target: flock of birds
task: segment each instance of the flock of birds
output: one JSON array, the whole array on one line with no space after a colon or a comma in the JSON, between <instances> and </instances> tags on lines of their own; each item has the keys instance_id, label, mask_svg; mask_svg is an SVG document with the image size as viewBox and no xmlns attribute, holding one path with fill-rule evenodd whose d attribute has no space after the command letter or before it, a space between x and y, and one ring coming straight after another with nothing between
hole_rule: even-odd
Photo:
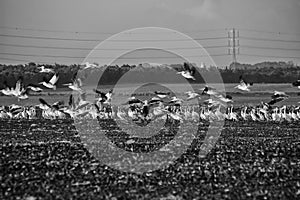
<instances>
[{"instance_id":1,"label":"flock of birds","mask_svg":"<svg viewBox=\"0 0 300 200\"><path fill-rule=\"evenodd\" d=\"M186 91L186 99L181 99L173 95L169 92L161 91L154 91L151 98L144 100L139 99L134 96L130 97L126 103L118 106L112 106L111 102L113 94L113 89L106 92L96 89L92 90L98 97L92 101L86 101L86 91L82 88L83 84L80 78L75 77L72 83L63 84L78 94L76 99L73 95L70 95L68 104L66 106L64 101L58 101L53 104L49 104L46 100L39 98L40 105L25 106L13 105L0 107L0 118L17 118L32 119L39 118L52 119L75 118L107 119L111 118L125 121L134 120L132 121L147 122L153 120L165 120L170 119L182 121L194 121L205 120L203 121L223 120L242 121L240 120L265 121L300 121L300 107L292 106L290 107L284 106L279 107L274 105L289 98L287 94L276 90L268 103L263 102L259 105L254 107L245 106L240 108L234 108L233 105L226 106L234 101L231 96L221 92L214 88L207 86L196 91ZM41 87L31 84L24 87L22 78L17 81L15 88L6 87L0 91L5 95L10 96L15 96L19 100L28 99L30 90L37 92L44 91ZM59 75L52 69L41 66L39 69L41 73L51 73L53 74L50 80L45 79L39 84L49 89L56 90L56 84L59 79ZM194 67L184 63L184 70L176 73L189 80L196 80L194 76L196 71ZM242 91L249 92L253 83L249 83L240 75L240 82L235 88ZM196 105L183 105L183 103L194 99L199 100L200 103ZM291 84L300 89L300 80ZM83 70L95 67L87 63ZM206 101L201 99L205 97Z\"/></svg>"}]
</instances>

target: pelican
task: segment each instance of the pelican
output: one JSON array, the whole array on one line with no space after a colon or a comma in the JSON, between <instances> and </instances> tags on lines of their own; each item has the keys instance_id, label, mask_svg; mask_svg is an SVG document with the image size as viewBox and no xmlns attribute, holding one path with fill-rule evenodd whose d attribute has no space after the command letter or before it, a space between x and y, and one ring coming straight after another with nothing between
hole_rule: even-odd
<instances>
[{"instance_id":1,"label":"pelican","mask_svg":"<svg viewBox=\"0 0 300 200\"><path fill-rule=\"evenodd\" d=\"M56 85L55 85L57 82L59 78L58 74L54 74L50 80L51 81L47 82L44 81L39 84L41 84L48 88L55 90L56 90Z\"/></svg>"},{"instance_id":2,"label":"pelican","mask_svg":"<svg viewBox=\"0 0 300 200\"><path fill-rule=\"evenodd\" d=\"M30 84L26 87L35 92L39 92L43 91L43 89L32 84Z\"/></svg>"},{"instance_id":3,"label":"pelican","mask_svg":"<svg viewBox=\"0 0 300 200\"><path fill-rule=\"evenodd\" d=\"M216 89L207 85L203 88L202 88L198 90L202 91L202 95L212 95L216 96L220 94L216 91Z\"/></svg>"},{"instance_id":4,"label":"pelican","mask_svg":"<svg viewBox=\"0 0 300 200\"><path fill-rule=\"evenodd\" d=\"M184 71L177 72L177 74L179 74L183 76L183 77L187 79L196 80L194 77L194 75L196 71L195 67L193 66L189 66L189 64L185 63L184 64Z\"/></svg>"},{"instance_id":5,"label":"pelican","mask_svg":"<svg viewBox=\"0 0 300 200\"><path fill-rule=\"evenodd\" d=\"M289 96L284 92L278 91L274 91L274 95L273 93L272 98L284 97L288 98Z\"/></svg>"},{"instance_id":6,"label":"pelican","mask_svg":"<svg viewBox=\"0 0 300 200\"><path fill-rule=\"evenodd\" d=\"M97 65L93 64L91 64L88 62L87 61L84 65L86 66L82 69L84 70L89 69L97 68Z\"/></svg>"},{"instance_id":7,"label":"pelican","mask_svg":"<svg viewBox=\"0 0 300 200\"><path fill-rule=\"evenodd\" d=\"M218 100L222 100L220 101L227 103L233 102L232 97L233 96L227 95L225 97L222 95L217 95L216 97L220 99Z\"/></svg>"},{"instance_id":8,"label":"pelican","mask_svg":"<svg viewBox=\"0 0 300 200\"><path fill-rule=\"evenodd\" d=\"M82 92L81 86L82 88L82 82L80 78L78 78L74 80L73 83L62 84L66 86L67 86L71 89L75 91Z\"/></svg>"},{"instance_id":9,"label":"pelican","mask_svg":"<svg viewBox=\"0 0 300 200\"><path fill-rule=\"evenodd\" d=\"M272 100L267 104L269 105L273 105L277 103L285 100L288 99L289 96L284 93L285 92L274 91L274 94L270 97L272 97Z\"/></svg>"},{"instance_id":10,"label":"pelican","mask_svg":"<svg viewBox=\"0 0 300 200\"><path fill-rule=\"evenodd\" d=\"M166 98L169 94L170 96L170 92L166 92L156 91L154 93L160 98Z\"/></svg>"},{"instance_id":11,"label":"pelican","mask_svg":"<svg viewBox=\"0 0 300 200\"><path fill-rule=\"evenodd\" d=\"M195 92L189 91L184 94L188 94L186 95L188 96L186 100L188 101L196 98L201 99L200 94L199 94Z\"/></svg>"},{"instance_id":12,"label":"pelican","mask_svg":"<svg viewBox=\"0 0 300 200\"><path fill-rule=\"evenodd\" d=\"M93 91L98 94L100 94L100 99L99 97L98 102L103 103L109 103L111 101L112 95L113 90L111 89L112 90L108 90L110 91L106 93L99 91L101 90L94 89Z\"/></svg>"},{"instance_id":13,"label":"pelican","mask_svg":"<svg viewBox=\"0 0 300 200\"><path fill-rule=\"evenodd\" d=\"M53 69L47 68L44 67L46 66L40 66L42 67L37 67L41 70L38 72L45 73L55 73Z\"/></svg>"},{"instance_id":14,"label":"pelican","mask_svg":"<svg viewBox=\"0 0 300 200\"><path fill-rule=\"evenodd\" d=\"M234 87L236 88L243 91L248 91L249 92L250 91L249 87L253 85L253 83L249 83L244 80L242 76L242 74L239 79L240 79L240 84Z\"/></svg>"},{"instance_id":15,"label":"pelican","mask_svg":"<svg viewBox=\"0 0 300 200\"><path fill-rule=\"evenodd\" d=\"M8 87L4 88L6 89L2 89L0 90L4 95L9 96L13 95L14 92L12 88Z\"/></svg>"},{"instance_id":16,"label":"pelican","mask_svg":"<svg viewBox=\"0 0 300 200\"><path fill-rule=\"evenodd\" d=\"M294 82L293 81L292 86L299 88L297 89L300 89L300 80L298 80Z\"/></svg>"},{"instance_id":17,"label":"pelican","mask_svg":"<svg viewBox=\"0 0 300 200\"><path fill-rule=\"evenodd\" d=\"M19 79L16 83L15 89L10 91L13 93L11 94L17 97L19 99L17 100L26 99L28 98L28 94L29 88L25 88L24 89L23 84L21 80L23 78Z\"/></svg>"},{"instance_id":18,"label":"pelican","mask_svg":"<svg viewBox=\"0 0 300 200\"><path fill-rule=\"evenodd\" d=\"M183 76L183 77L187 79L196 80L192 74L190 73L192 72L186 71L180 71L182 72L177 72L177 74L179 74Z\"/></svg>"}]
</instances>

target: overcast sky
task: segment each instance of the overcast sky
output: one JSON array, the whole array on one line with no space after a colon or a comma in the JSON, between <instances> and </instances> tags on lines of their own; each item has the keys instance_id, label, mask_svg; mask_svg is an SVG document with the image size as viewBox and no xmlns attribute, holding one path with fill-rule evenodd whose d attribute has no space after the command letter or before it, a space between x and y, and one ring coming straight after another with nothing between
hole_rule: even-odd
<instances>
[{"instance_id":1,"label":"overcast sky","mask_svg":"<svg viewBox=\"0 0 300 200\"><path fill-rule=\"evenodd\" d=\"M218 47L206 49L215 61L218 66L228 65L232 60L232 56L228 55L228 30L235 27L239 32L240 55L236 55L238 62L247 63L253 63L270 60L281 60L286 61L291 60L300 63L300 13L300 0L294 0L160 0L42 0L0 0L0 7L0 63L17 63L18 61L3 60L5 59L26 60L50 63L81 63L88 52L103 40L119 32L134 28L147 27L160 27L172 29L183 33L193 38L205 39L197 41L205 47L214 46ZM91 39L94 41L58 40L48 39L52 38ZM177 60L168 59L161 61L155 59L150 62L173 62ZM7 37L12 35L21 37ZM35 37L42 37L45 39L39 39ZM206 40L205 38L218 38ZM42 47L53 47L52 49ZM33 46L40 46L39 49Z\"/></svg>"}]
</instances>

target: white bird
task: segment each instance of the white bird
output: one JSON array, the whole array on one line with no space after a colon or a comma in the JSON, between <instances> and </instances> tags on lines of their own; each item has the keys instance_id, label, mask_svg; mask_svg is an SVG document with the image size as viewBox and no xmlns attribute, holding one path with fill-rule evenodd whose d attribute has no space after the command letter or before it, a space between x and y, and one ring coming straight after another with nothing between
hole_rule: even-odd
<instances>
[{"instance_id":1,"label":"white bird","mask_svg":"<svg viewBox=\"0 0 300 200\"><path fill-rule=\"evenodd\" d=\"M8 87L7 87L4 89L0 90L4 95L9 96L13 95L13 89Z\"/></svg>"},{"instance_id":2,"label":"white bird","mask_svg":"<svg viewBox=\"0 0 300 200\"><path fill-rule=\"evenodd\" d=\"M88 62L87 61L84 65L86 66L82 69L84 70L92 68L90 69L94 68L97 68L97 65L93 64L91 64Z\"/></svg>"},{"instance_id":3,"label":"white bird","mask_svg":"<svg viewBox=\"0 0 300 200\"><path fill-rule=\"evenodd\" d=\"M220 98L218 99L224 102L227 103L233 102L232 97L230 95L226 95L225 98L223 95L219 95L215 97Z\"/></svg>"},{"instance_id":4,"label":"white bird","mask_svg":"<svg viewBox=\"0 0 300 200\"><path fill-rule=\"evenodd\" d=\"M212 87L206 85L204 88L198 89L202 91L202 95L211 95L215 96L220 95L220 93L216 91L216 89Z\"/></svg>"},{"instance_id":5,"label":"white bird","mask_svg":"<svg viewBox=\"0 0 300 200\"><path fill-rule=\"evenodd\" d=\"M17 97L19 99L17 100L23 99L27 99L28 97L27 92L28 94L29 88L24 88L22 83L21 79L17 81L16 84L15 89L10 91L13 93L11 94Z\"/></svg>"},{"instance_id":6,"label":"white bird","mask_svg":"<svg viewBox=\"0 0 300 200\"><path fill-rule=\"evenodd\" d=\"M186 100L191 100L196 98L201 99L200 94L199 94L195 92L189 91L184 94L188 94L186 95L188 96Z\"/></svg>"},{"instance_id":7,"label":"white bird","mask_svg":"<svg viewBox=\"0 0 300 200\"><path fill-rule=\"evenodd\" d=\"M110 103L112 98L113 92L113 90L111 89L106 93L103 92L97 89L93 89L93 90L95 93L100 94L100 96L98 100L98 102L106 104Z\"/></svg>"},{"instance_id":8,"label":"white bird","mask_svg":"<svg viewBox=\"0 0 300 200\"><path fill-rule=\"evenodd\" d=\"M81 86L82 88L82 82L80 78L78 78L74 80L73 83L62 84L66 86L67 86L71 89L75 91L82 92Z\"/></svg>"},{"instance_id":9,"label":"white bird","mask_svg":"<svg viewBox=\"0 0 300 200\"><path fill-rule=\"evenodd\" d=\"M273 105L277 103L285 100L289 98L288 94L287 96L285 92L274 91L274 93L271 97L272 99L269 103L268 101L268 105Z\"/></svg>"},{"instance_id":10,"label":"white bird","mask_svg":"<svg viewBox=\"0 0 300 200\"><path fill-rule=\"evenodd\" d=\"M47 68L44 67L46 66L43 66L39 67L41 73L55 73L53 69Z\"/></svg>"},{"instance_id":11,"label":"white bird","mask_svg":"<svg viewBox=\"0 0 300 200\"><path fill-rule=\"evenodd\" d=\"M31 90L35 92L39 92L43 91L43 89L39 87L35 86L31 84L30 84L26 87L29 88Z\"/></svg>"},{"instance_id":12,"label":"white bird","mask_svg":"<svg viewBox=\"0 0 300 200\"><path fill-rule=\"evenodd\" d=\"M193 66L188 65L190 64L184 63L184 69L186 70L182 71L176 73L179 74L183 76L183 77L187 79L196 80L194 77L194 75L196 71L195 67Z\"/></svg>"},{"instance_id":13,"label":"white bird","mask_svg":"<svg viewBox=\"0 0 300 200\"><path fill-rule=\"evenodd\" d=\"M56 85L55 85L57 82L59 78L58 74L54 74L50 80L49 82L44 81L39 84L41 84L48 88L55 90L56 90Z\"/></svg>"},{"instance_id":14,"label":"white bird","mask_svg":"<svg viewBox=\"0 0 300 200\"><path fill-rule=\"evenodd\" d=\"M274 91L274 95L273 93L272 98L283 97L290 97L284 92L278 91Z\"/></svg>"},{"instance_id":15,"label":"white bird","mask_svg":"<svg viewBox=\"0 0 300 200\"><path fill-rule=\"evenodd\" d=\"M253 83L249 83L245 81L242 77L242 74L240 77L240 84L234 87L236 88L243 91L248 91L249 92L250 91L249 87L253 85Z\"/></svg>"},{"instance_id":16,"label":"white bird","mask_svg":"<svg viewBox=\"0 0 300 200\"><path fill-rule=\"evenodd\" d=\"M170 92L166 92L156 91L154 93L160 98L166 98L169 94L170 96Z\"/></svg>"},{"instance_id":17,"label":"white bird","mask_svg":"<svg viewBox=\"0 0 300 200\"><path fill-rule=\"evenodd\" d=\"M177 72L177 74L179 74L183 76L183 77L187 79L196 80L192 74L190 72L186 71L180 71L182 72Z\"/></svg>"}]
</instances>

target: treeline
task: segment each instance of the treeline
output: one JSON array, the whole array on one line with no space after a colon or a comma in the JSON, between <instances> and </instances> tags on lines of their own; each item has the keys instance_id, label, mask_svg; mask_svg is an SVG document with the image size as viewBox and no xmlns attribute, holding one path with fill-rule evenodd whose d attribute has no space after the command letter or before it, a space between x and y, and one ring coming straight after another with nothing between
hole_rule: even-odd
<instances>
[{"instance_id":1,"label":"treeline","mask_svg":"<svg viewBox=\"0 0 300 200\"><path fill-rule=\"evenodd\" d=\"M195 75L197 82L195 83L204 83L203 77L215 76L216 73L220 73L223 79L224 83L239 83L239 75L243 75L248 81L256 83L290 83L299 79L300 77L300 67L290 63L278 62L266 62L253 65L236 63L222 69L218 69L215 67L209 67L201 68ZM88 77L85 83L89 84L89 80L98 79L97 72L102 71L103 75L100 81L101 84L111 84L115 83L124 75L131 70L130 75L135 78L126 80L127 83L143 81L147 77L151 77L155 82L160 81L161 77L165 77L164 82L175 83L178 81L177 76L167 76L167 74L174 73L174 70L180 71L183 70L183 64L174 64L167 67L142 67L133 65L113 66L108 66L103 73L104 67L92 68L79 72L84 73L84 77ZM34 63L29 63L25 65L0 65L0 88L4 88L5 83L6 84L11 87L15 85L16 82L21 76L25 85L30 83L37 84L45 79L49 80L52 76L52 74L40 73L40 69L41 65ZM52 68L57 74L58 72L60 78L57 84L58 87L62 87L62 84L71 82L80 68L84 66L76 65L64 65L56 64L54 65L42 65L48 68Z\"/></svg>"}]
</instances>

